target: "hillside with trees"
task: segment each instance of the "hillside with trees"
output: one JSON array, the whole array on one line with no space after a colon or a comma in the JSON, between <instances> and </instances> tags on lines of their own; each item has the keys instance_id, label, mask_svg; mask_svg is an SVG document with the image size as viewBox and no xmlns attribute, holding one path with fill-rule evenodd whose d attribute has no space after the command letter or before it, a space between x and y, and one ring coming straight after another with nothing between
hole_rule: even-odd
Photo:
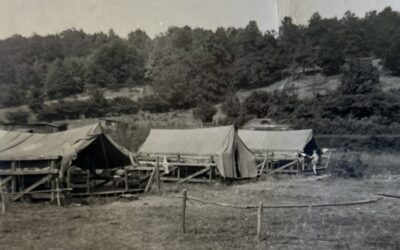
<instances>
[{"instance_id":1,"label":"hillside with trees","mask_svg":"<svg viewBox=\"0 0 400 250\"><path fill-rule=\"evenodd\" d=\"M238 124L253 117L271 117L277 120L288 121L298 127L312 127L321 132L347 133L353 131L368 133L372 131L398 131L389 129L398 127L400 93L396 91L383 92L380 83L380 74L400 76L400 14L389 7L380 12L373 11L360 18L349 12L341 18L323 18L317 13L311 17L307 26L297 25L288 17L284 19L278 31L261 31L253 20L244 28L219 28L214 31L199 28L183 27L171 27L165 32L151 39L143 30L132 31L127 38L118 37L111 29L107 34L103 33L87 34L81 30L70 29L54 35L24 37L17 35L0 41L0 108L27 104L39 120L53 120L135 113L140 109L157 112L194 108L197 117L208 121L215 111L213 105L222 103L222 109L226 116L221 122ZM234 96L239 89L253 89L268 86L279 80L287 78L295 79L301 76L316 73L331 76L340 76L340 86L335 90L300 100L296 94L289 91L255 92L242 101ZM151 84L156 95L135 101L125 98L106 100L99 89L113 89L137 87ZM86 92L91 97L83 101L60 101L52 105L45 101L60 99ZM379 68L371 63L372 59L380 59Z\"/></svg>"}]
</instances>

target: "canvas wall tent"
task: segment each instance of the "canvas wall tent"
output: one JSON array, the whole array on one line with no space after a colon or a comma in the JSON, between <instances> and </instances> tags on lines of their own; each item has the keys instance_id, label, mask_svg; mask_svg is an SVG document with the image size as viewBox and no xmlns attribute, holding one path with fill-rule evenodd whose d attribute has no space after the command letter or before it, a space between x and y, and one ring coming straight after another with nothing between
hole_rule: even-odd
<instances>
[{"instance_id":1,"label":"canvas wall tent","mask_svg":"<svg viewBox=\"0 0 400 250\"><path fill-rule=\"evenodd\" d=\"M41 167L45 162L52 161L57 161L59 167L64 170L70 166L75 165L84 169L90 168L95 169L103 169L126 165L130 164L129 152L118 145L106 135L103 132L99 124L88 126L50 134L24 133L12 131L0 131L0 169L4 170L11 167L11 162L18 162L18 166L25 167Z\"/></svg>"},{"instance_id":2,"label":"canvas wall tent","mask_svg":"<svg viewBox=\"0 0 400 250\"><path fill-rule=\"evenodd\" d=\"M167 129L152 129L148 137L144 143L139 149L139 153L143 155L172 156L198 156L213 157L220 175L227 178L251 178L257 176L257 168L255 162L255 157L252 153L239 138L233 126L220 127L196 129L173 130Z\"/></svg>"},{"instance_id":3,"label":"canvas wall tent","mask_svg":"<svg viewBox=\"0 0 400 250\"><path fill-rule=\"evenodd\" d=\"M131 164L130 155L128 151L119 146L103 132L99 124L49 134L44 134L9 131L0 131L0 188L5 188L11 195L14 201L29 195L43 194L53 200L56 195L60 206L60 192L65 191L74 191L73 195L85 195L118 192L130 192L128 181L129 170L124 169L125 186L124 190L114 190L111 185L111 190L103 190L110 187L105 185L114 181L113 173L119 168ZM109 169L100 174L99 169ZM79 168L69 168L74 165Z\"/></svg>"},{"instance_id":4,"label":"canvas wall tent","mask_svg":"<svg viewBox=\"0 0 400 250\"><path fill-rule=\"evenodd\" d=\"M263 155L268 152L273 153L275 157L278 161L280 157L282 160L286 159L290 159L297 158L299 153L304 153L308 155L312 154L314 149L319 150L314 138L312 130L299 130L277 131L266 131L244 130L239 130L238 132L239 136L249 149L253 152L258 155Z\"/></svg>"}]
</instances>

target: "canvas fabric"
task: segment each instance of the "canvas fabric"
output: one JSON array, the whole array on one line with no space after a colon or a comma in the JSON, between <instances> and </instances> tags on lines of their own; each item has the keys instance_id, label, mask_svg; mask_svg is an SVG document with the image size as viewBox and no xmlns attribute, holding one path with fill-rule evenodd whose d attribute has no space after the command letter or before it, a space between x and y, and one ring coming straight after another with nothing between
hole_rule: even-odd
<instances>
[{"instance_id":1,"label":"canvas fabric","mask_svg":"<svg viewBox=\"0 0 400 250\"><path fill-rule=\"evenodd\" d=\"M119 159L126 157L129 161L129 151L121 147L110 138L103 133L100 125L98 124L88 126L50 134L29 133L10 131L0 131L0 161L29 161L52 160L57 160L61 159L61 169L64 170L71 165L73 161L78 157L78 153L85 149L99 137L103 136L107 143L113 147L113 155ZM100 151L99 153L99 157L104 153ZM109 157L112 162L112 157Z\"/></svg>"},{"instance_id":2,"label":"canvas fabric","mask_svg":"<svg viewBox=\"0 0 400 250\"><path fill-rule=\"evenodd\" d=\"M250 178L258 176L255 161L255 157L240 139L237 134L233 126L196 129L186 129L182 130L174 129L152 129L148 137L144 143L139 149L139 153L153 155L170 155L193 156L213 156L216 161L217 167L221 175L228 178Z\"/></svg>"},{"instance_id":3,"label":"canvas fabric","mask_svg":"<svg viewBox=\"0 0 400 250\"><path fill-rule=\"evenodd\" d=\"M313 130L302 130L280 131L267 131L245 130L239 130L238 133L241 140L245 143L248 148L254 152L258 152L260 153L268 151L285 151L302 152L306 146L313 138Z\"/></svg>"}]
</instances>

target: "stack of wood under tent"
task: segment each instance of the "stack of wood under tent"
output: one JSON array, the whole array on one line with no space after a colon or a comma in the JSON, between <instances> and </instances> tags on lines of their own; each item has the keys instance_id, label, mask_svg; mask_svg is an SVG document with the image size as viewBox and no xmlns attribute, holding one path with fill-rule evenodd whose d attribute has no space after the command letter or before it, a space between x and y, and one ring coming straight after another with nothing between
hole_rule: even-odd
<instances>
[{"instance_id":1,"label":"stack of wood under tent","mask_svg":"<svg viewBox=\"0 0 400 250\"><path fill-rule=\"evenodd\" d=\"M55 199L59 201L60 197L66 195L81 196L110 194L121 194L140 191L147 180L142 180L139 173L132 165L131 153L117 144L110 138L104 134L99 124L93 125L50 134L24 133L13 131L0 131L0 188L14 201L26 197L35 197Z\"/></svg>"},{"instance_id":2,"label":"stack of wood under tent","mask_svg":"<svg viewBox=\"0 0 400 250\"><path fill-rule=\"evenodd\" d=\"M270 174L275 173L297 174L312 171L310 156L312 155L314 150L316 150L320 157L321 161L317 170L320 172L326 170L331 156L330 154L322 154L322 152L315 141L312 130L298 130L276 131L248 130L239 130L238 132L239 136L249 149L256 155L258 163L262 165L260 172L265 172Z\"/></svg>"},{"instance_id":3,"label":"stack of wood under tent","mask_svg":"<svg viewBox=\"0 0 400 250\"><path fill-rule=\"evenodd\" d=\"M161 170L161 180L166 181L175 181L179 183L190 182L202 182L211 183L217 178L234 179L253 178L257 176L257 168L254 155L245 145L240 139L233 126L227 126L223 127L219 127L195 129L152 129L148 137L144 143L140 148L137 157L142 166L147 164L147 169L143 168L141 169L151 171L155 166Z\"/></svg>"}]
</instances>

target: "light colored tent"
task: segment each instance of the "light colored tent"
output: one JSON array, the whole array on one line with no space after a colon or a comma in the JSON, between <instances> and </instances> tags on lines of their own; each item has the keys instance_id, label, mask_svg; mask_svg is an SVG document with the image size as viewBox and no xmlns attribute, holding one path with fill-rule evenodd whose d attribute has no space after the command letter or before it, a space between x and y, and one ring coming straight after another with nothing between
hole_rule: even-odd
<instances>
[{"instance_id":1,"label":"light colored tent","mask_svg":"<svg viewBox=\"0 0 400 250\"><path fill-rule=\"evenodd\" d=\"M27 165L35 165L35 162L56 160L60 161L60 166L64 169L72 164L84 168L93 167L103 169L130 164L129 152L125 149L117 145L114 141L104 134L99 124L88 126L50 134L27 133L11 131L0 131L0 168L3 168L13 161L23 162Z\"/></svg>"},{"instance_id":2,"label":"light colored tent","mask_svg":"<svg viewBox=\"0 0 400 250\"><path fill-rule=\"evenodd\" d=\"M300 130L278 131L269 131L247 130L239 130L238 132L239 136L249 149L253 152L257 154L264 154L267 152L274 152L289 155L296 156L297 153L305 153L311 155L313 150L318 149L314 139L312 130Z\"/></svg>"},{"instance_id":3,"label":"light colored tent","mask_svg":"<svg viewBox=\"0 0 400 250\"><path fill-rule=\"evenodd\" d=\"M255 161L255 157L252 153L239 138L233 126L196 129L173 130L167 129L152 129L148 137L139 150L140 154L157 155L203 156L209 157L213 156L220 174L224 177L231 178L251 178L257 176L257 169Z\"/></svg>"}]
</instances>

